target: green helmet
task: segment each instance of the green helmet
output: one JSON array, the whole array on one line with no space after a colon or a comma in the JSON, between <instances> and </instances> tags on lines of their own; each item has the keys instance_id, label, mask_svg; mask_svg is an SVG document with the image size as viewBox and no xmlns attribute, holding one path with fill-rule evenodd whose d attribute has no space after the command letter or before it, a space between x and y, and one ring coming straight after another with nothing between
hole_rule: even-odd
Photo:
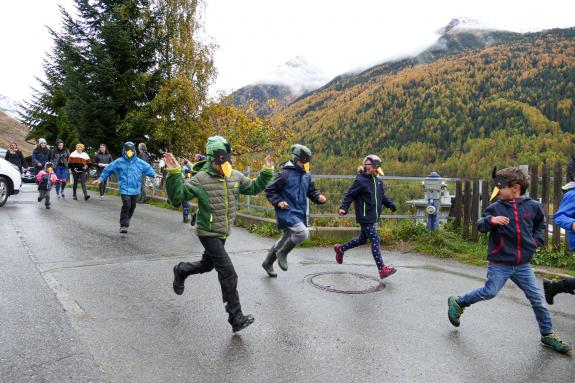
<instances>
[{"instance_id":1,"label":"green helmet","mask_svg":"<svg viewBox=\"0 0 575 383\"><path fill-rule=\"evenodd\" d=\"M226 161L231 162L231 146L229 142L223 137L219 136L213 136L208 138L206 146L206 153L208 160L213 161L216 163L222 163Z\"/></svg>"},{"instance_id":2,"label":"green helmet","mask_svg":"<svg viewBox=\"0 0 575 383\"><path fill-rule=\"evenodd\" d=\"M298 160L302 162L302 163L306 163L310 161L311 157L311 150L307 147L303 145L299 144L294 144L291 148L292 157L294 161Z\"/></svg>"},{"instance_id":3,"label":"green helmet","mask_svg":"<svg viewBox=\"0 0 575 383\"><path fill-rule=\"evenodd\" d=\"M232 152L231 151L231 146L225 138L221 136L213 136L208 138L206 146L206 155L213 158L214 156L214 152L218 150L223 150L228 153Z\"/></svg>"}]
</instances>

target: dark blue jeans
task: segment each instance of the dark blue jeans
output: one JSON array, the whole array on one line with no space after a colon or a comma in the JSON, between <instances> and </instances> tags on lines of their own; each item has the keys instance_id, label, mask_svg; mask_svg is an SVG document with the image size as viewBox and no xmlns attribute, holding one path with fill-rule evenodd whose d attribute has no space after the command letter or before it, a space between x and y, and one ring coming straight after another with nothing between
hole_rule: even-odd
<instances>
[{"instance_id":1,"label":"dark blue jeans","mask_svg":"<svg viewBox=\"0 0 575 383\"><path fill-rule=\"evenodd\" d=\"M530 264L512 265L490 263L488 267L487 278L484 286L459 297L458 300L463 307L466 307L477 302L494 298L510 278L524 293L531 304L537 320L541 334L545 335L552 332L552 322L550 314L545 304L543 295L537 284L537 280Z\"/></svg>"}]
</instances>

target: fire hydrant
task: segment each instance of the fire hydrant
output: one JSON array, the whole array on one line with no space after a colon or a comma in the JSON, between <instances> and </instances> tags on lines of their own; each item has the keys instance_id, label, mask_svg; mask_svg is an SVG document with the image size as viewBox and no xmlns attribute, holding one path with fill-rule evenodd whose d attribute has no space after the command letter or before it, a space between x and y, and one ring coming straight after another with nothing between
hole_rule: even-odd
<instances>
[{"instance_id":1,"label":"fire hydrant","mask_svg":"<svg viewBox=\"0 0 575 383\"><path fill-rule=\"evenodd\" d=\"M442 190L446 186L445 180L437 172L433 172L427 176L423 182L425 193L425 198L427 201L426 214L427 212L427 230L437 230L439 227L439 214L440 202Z\"/></svg>"}]
</instances>

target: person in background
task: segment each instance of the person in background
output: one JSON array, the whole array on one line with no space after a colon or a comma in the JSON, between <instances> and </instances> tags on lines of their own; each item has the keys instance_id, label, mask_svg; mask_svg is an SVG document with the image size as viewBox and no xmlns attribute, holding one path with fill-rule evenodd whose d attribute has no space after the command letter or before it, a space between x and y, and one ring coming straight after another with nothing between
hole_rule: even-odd
<instances>
[{"instance_id":1,"label":"person in background","mask_svg":"<svg viewBox=\"0 0 575 383\"><path fill-rule=\"evenodd\" d=\"M142 160L147 163L151 165L151 157L149 153L145 144L143 143L139 143L138 146L138 159ZM142 173L141 188L140 195L138 203L146 203L147 199L145 187L146 176L145 173Z\"/></svg>"},{"instance_id":2,"label":"person in background","mask_svg":"<svg viewBox=\"0 0 575 383\"><path fill-rule=\"evenodd\" d=\"M68 181L69 174L68 165L68 160L70 153L68 149L64 147L64 142L60 139L56 139L56 145L51 151L51 161L55 168L55 173L58 180L55 186L57 198L65 198L64 190Z\"/></svg>"},{"instance_id":3,"label":"person in background","mask_svg":"<svg viewBox=\"0 0 575 383\"><path fill-rule=\"evenodd\" d=\"M5 155L5 159L9 162L17 166L21 174L23 172L23 168L25 164L23 153L19 150L16 142L11 142L10 146Z\"/></svg>"},{"instance_id":4,"label":"person in background","mask_svg":"<svg viewBox=\"0 0 575 383\"><path fill-rule=\"evenodd\" d=\"M108 166L113 160L112 155L108 152L106 144L100 144L99 149L94 158L93 163L97 165L96 172L98 179L102 173L104 168ZM104 200L105 191L106 193L107 180L100 183L99 186L100 200Z\"/></svg>"},{"instance_id":5,"label":"person in background","mask_svg":"<svg viewBox=\"0 0 575 383\"><path fill-rule=\"evenodd\" d=\"M78 182L80 182L82 186L82 190L84 195L84 200L86 201L91 197L88 193L86 188L86 184L87 174L88 168L91 162L88 154L84 152L85 147L82 143L77 143L75 151L71 153L68 159L68 166L72 171L73 181L74 179L73 188L73 199L77 201L77 190Z\"/></svg>"},{"instance_id":6,"label":"person in background","mask_svg":"<svg viewBox=\"0 0 575 383\"><path fill-rule=\"evenodd\" d=\"M32 163L34 167L35 175L39 172L44 169L45 165L50 159L50 152L46 141L44 138L40 138L36 147L32 153Z\"/></svg>"}]
</instances>

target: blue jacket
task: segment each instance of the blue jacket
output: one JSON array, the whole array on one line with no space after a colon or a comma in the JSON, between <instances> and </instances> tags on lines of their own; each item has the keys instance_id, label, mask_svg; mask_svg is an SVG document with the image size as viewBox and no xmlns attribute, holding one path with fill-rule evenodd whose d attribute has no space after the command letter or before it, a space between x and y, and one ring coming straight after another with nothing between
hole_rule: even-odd
<instances>
[{"instance_id":1,"label":"blue jacket","mask_svg":"<svg viewBox=\"0 0 575 383\"><path fill-rule=\"evenodd\" d=\"M572 251L575 250L575 233L572 228L573 224L575 221L575 182L571 182L563 187L564 194L558 209L553 216L553 222L563 228L567 234L568 238L569 246Z\"/></svg>"},{"instance_id":2,"label":"blue jacket","mask_svg":"<svg viewBox=\"0 0 575 383\"><path fill-rule=\"evenodd\" d=\"M132 157L128 158L125 154L125 149L123 150L122 156L112 162L103 170L99 180L103 182L113 173L117 173L120 194L129 195L139 195L141 187L141 176L144 174L150 177L155 177L155 173L151 165L144 161L138 158L135 150Z\"/></svg>"},{"instance_id":3,"label":"blue jacket","mask_svg":"<svg viewBox=\"0 0 575 383\"><path fill-rule=\"evenodd\" d=\"M493 263L514 264L525 264L531 261L538 247L545 244L547 229L544 214L540 203L529 198L525 197L511 200L499 200L487 207L482 217L476 223L478 230L483 233L489 232L488 251L488 260ZM491 219L496 216L506 216L511 221L506 225L491 225Z\"/></svg>"},{"instance_id":4,"label":"blue jacket","mask_svg":"<svg viewBox=\"0 0 575 383\"><path fill-rule=\"evenodd\" d=\"M307 198L309 198L315 203L319 203L320 192L315 187L310 175L289 160L282 168L281 172L271 184L266 187L265 191L267 199L275 208L277 224L278 228L283 229L294 225L300 222L306 223ZM279 208L278 204L283 201L287 202L288 206L286 209Z\"/></svg>"},{"instance_id":5,"label":"blue jacket","mask_svg":"<svg viewBox=\"0 0 575 383\"><path fill-rule=\"evenodd\" d=\"M389 208L395 212L396 206L392 200L385 196L385 191L382 178L378 176L373 176L366 173L359 173L356 177L353 183L349 189L340 208L347 212L349 211L352 200L355 205L356 222L362 224L368 224L377 222L379 220L383 206Z\"/></svg>"}]
</instances>

